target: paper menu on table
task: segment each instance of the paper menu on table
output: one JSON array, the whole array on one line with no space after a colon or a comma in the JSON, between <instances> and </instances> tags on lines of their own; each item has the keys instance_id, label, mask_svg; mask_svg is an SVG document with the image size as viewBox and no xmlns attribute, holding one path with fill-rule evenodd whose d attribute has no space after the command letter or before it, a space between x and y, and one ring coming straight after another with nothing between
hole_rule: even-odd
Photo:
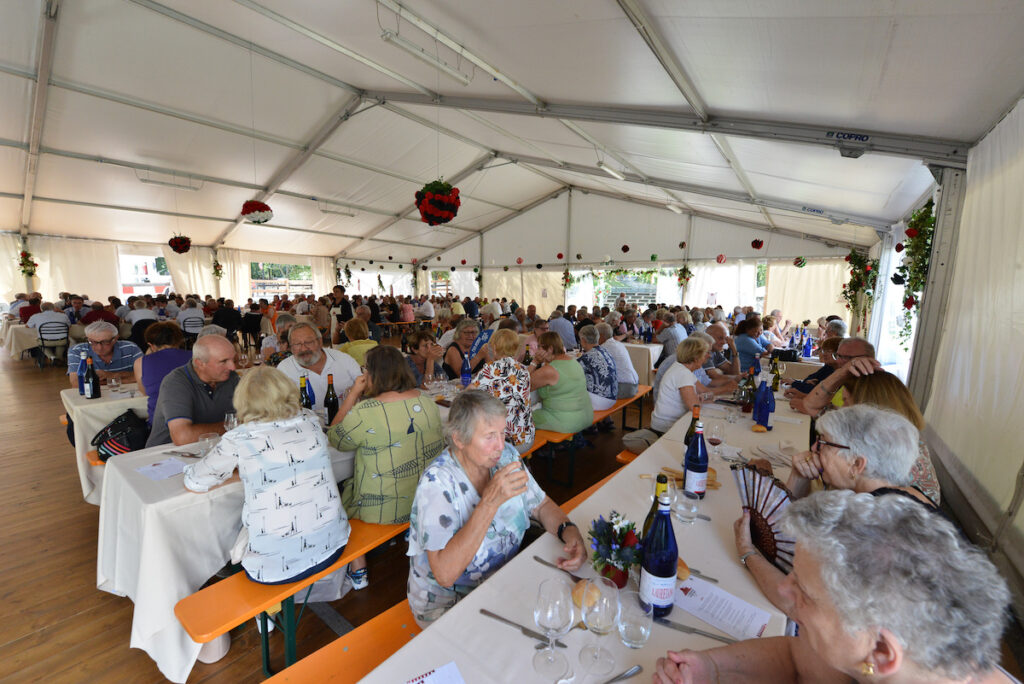
<instances>
[{"instance_id":1,"label":"paper menu on table","mask_svg":"<svg viewBox=\"0 0 1024 684\"><path fill-rule=\"evenodd\" d=\"M156 481L167 479L183 472L185 463L175 458L171 457L152 464L136 468L136 471L150 479Z\"/></svg>"},{"instance_id":2,"label":"paper menu on table","mask_svg":"<svg viewBox=\"0 0 1024 684\"><path fill-rule=\"evenodd\" d=\"M454 661L452 661L440 667L407 681L406 684L465 684L465 683Z\"/></svg>"},{"instance_id":3,"label":"paper menu on table","mask_svg":"<svg viewBox=\"0 0 1024 684\"><path fill-rule=\"evenodd\" d=\"M762 636L770 618L770 613L736 597L710 583L691 576L677 587L674 600L676 606L739 640L755 638Z\"/></svg>"}]
</instances>

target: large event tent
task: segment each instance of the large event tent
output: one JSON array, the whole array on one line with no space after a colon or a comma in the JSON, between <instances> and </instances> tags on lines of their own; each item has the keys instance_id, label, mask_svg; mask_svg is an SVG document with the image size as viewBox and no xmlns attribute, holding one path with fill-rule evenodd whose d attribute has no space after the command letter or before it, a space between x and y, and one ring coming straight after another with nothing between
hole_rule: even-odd
<instances>
[{"instance_id":1,"label":"large event tent","mask_svg":"<svg viewBox=\"0 0 1024 684\"><path fill-rule=\"evenodd\" d=\"M1024 364L1014 342L1022 331L1024 180L1024 4L1013 0L541 0L288 2L283 0L0 0L0 296L27 289L12 257L25 245L40 263L37 286L49 296L63 289L100 294L119 292L118 254L165 253L179 290L247 297L250 261L277 260L311 265L317 291L331 286L342 263L408 277L415 259L439 269L457 268L461 292L477 292L471 268L483 270L482 295L509 294L537 303L561 301L561 271L614 259L619 266L690 263L699 283L737 280L743 267L767 258L772 269L768 295L820 313L836 308L836 289L846 273L842 258L852 247L881 256L884 276L892 272L902 221L929 198L937 198L938 229L909 381L929 420L928 440L948 474L946 491L973 532L990 537L1008 520L1000 545L1018 570L1024 567L1014 483L1022 453L1008 426L1024 412ZM463 205L456 220L435 228L419 221L412 193L440 175L461 188ZM264 226L245 223L238 212L248 198L271 203L275 217ZM187 256L171 256L165 241L180 232L196 245ZM722 304L745 303L743 288L719 286ZM223 281L212 278L213 249L226 269ZM810 262L801 272L790 264L799 255Z\"/></svg>"}]
</instances>

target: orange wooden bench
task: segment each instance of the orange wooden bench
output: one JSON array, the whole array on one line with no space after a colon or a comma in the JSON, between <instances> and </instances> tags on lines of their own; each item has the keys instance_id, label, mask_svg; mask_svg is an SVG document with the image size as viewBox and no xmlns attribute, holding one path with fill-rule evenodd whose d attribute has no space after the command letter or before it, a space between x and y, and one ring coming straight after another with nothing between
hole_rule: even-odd
<instances>
[{"instance_id":1,"label":"orange wooden bench","mask_svg":"<svg viewBox=\"0 0 1024 684\"><path fill-rule=\"evenodd\" d=\"M66 427L68 426L68 417L66 413L62 414L60 414L58 418L61 425L61 426Z\"/></svg>"},{"instance_id":2,"label":"orange wooden bench","mask_svg":"<svg viewBox=\"0 0 1024 684\"><path fill-rule=\"evenodd\" d=\"M547 444L547 440L545 438L535 435L534 441L531 447L528 451L521 454L522 460L529 460L535 452Z\"/></svg>"},{"instance_id":3,"label":"orange wooden bench","mask_svg":"<svg viewBox=\"0 0 1024 684\"><path fill-rule=\"evenodd\" d=\"M637 393L631 397L617 400L615 404L609 409L595 412L594 424L606 418L619 411L623 411L622 420L622 426L625 430L625 408L632 403L639 401L639 413L637 429L640 429L642 421L643 401L645 396L652 391L652 386L639 385Z\"/></svg>"},{"instance_id":4,"label":"orange wooden bench","mask_svg":"<svg viewBox=\"0 0 1024 684\"><path fill-rule=\"evenodd\" d=\"M414 619L407 600L403 601L340 637L267 680L268 684L303 683L356 683L408 642L421 631Z\"/></svg>"},{"instance_id":5,"label":"orange wooden bench","mask_svg":"<svg viewBox=\"0 0 1024 684\"><path fill-rule=\"evenodd\" d=\"M91 450L86 453L87 460L91 466L102 466L106 464L99 458L98 450Z\"/></svg>"},{"instance_id":6,"label":"orange wooden bench","mask_svg":"<svg viewBox=\"0 0 1024 684\"><path fill-rule=\"evenodd\" d=\"M249 619L258 616L261 622L261 643L264 670L267 676L271 675L266 611L281 603L280 628L285 639L285 659L286 667L297 661L295 636L298 620L294 613L294 595L321 579L343 568L349 563L408 529L409 523L389 525L370 524L359 520L350 520L350 535L342 556L328 568L297 582L277 585L261 584L251 581L242 571L202 589L180 600L173 609L179 621L192 639L200 644L209 642Z\"/></svg>"},{"instance_id":7,"label":"orange wooden bench","mask_svg":"<svg viewBox=\"0 0 1024 684\"><path fill-rule=\"evenodd\" d=\"M615 456L616 460L620 463L624 464L628 464L637 458L638 454L636 454L628 450L624 450Z\"/></svg>"},{"instance_id":8,"label":"orange wooden bench","mask_svg":"<svg viewBox=\"0 0 1024 684\"><path fill-rule=\"evenodd\" d=\"M560 508L567 514L573 510L581 503L592 495L616 475L620 471L616 470L585 490L579 493L567 501L561 504Z\"/></svg>"}]
</instances>

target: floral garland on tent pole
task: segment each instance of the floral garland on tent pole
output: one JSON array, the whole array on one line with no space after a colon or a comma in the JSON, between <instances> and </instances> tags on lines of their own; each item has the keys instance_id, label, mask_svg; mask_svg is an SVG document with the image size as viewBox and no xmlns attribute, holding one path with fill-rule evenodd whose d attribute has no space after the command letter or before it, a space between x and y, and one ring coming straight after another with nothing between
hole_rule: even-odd
<instances>
[{"instance_id":1,"label":"floral garland on tent pole","mask_svg":"<svg viewBox=\"0 0 1024 684\"><path fill-rule=\"evenodd\" d=\"M935 225L934 206L930 199L923 207L912 214L905 231L906 239L894 246L897 253L905 252L902 262L892 277L892 283L905 286L905 296L903 305L906 310L899 332L901 343L905 348L909 348L913 332L913 322L919 313L921 297L925 287L929 270L932 241Z\"/></svg>"},{"instance_id":2,"label":"floral garland on tent pole","mask_svg":"<svg viewBox=\"0 0 1024 684\"><path fill-rule=\"evenodd\" d=\"M862 332L867 326L867 318L871 311L873 304L879 270L879 260L872 260L862 253L852 250L844 259L851 264L850 280L842 286L841 298L845 303L846 309L851 311L853 319L857 325L856 332Z\"/></svg>"},{"instance_id":3,"label":"floral garland on tent pole","mask_svg":"<svg viewBox=\"0 0 1024 684\"><path fill-rule=\"evenodd\" d=\"M20 270L23 276L28 277L32 277L36 275L36 270L40 264L36 263L31 252L24 250L20 252L18 261Z\"/></svg>"},{"instance_id":4,"label":"floral garland on tent pole","mask_svg":"<svg viewBox=\"0 0 1024 684\"><path fill-rule=\"evenodd\" d=\"M345 280L344 284L346 287L350 287L352 282L352 273L350 268L347 262L343 269Z\"/></svg>"},{"instance_id":5,"label":"floral garland on tent pole","mask_svg":"<svg viewBox=\"0 0 1024 684\"><path fill-rule=\"evenodd\" d=\"M685 288L694 275L691 269L684 263L678 270L676 273L677 279L677 283L680 288Z\"/></svg>"},{"instance_id":6,"label":"floral garland on tent pole","mask_svg":"<svg viewBox=\"0 0 1024 684\"><path fill-rule=\"evenodd\" d=\"M215 279L220 280L223 276L223 265L219 261L215 252L212 265L212 274Z\"/></svg>"}]
</instances>

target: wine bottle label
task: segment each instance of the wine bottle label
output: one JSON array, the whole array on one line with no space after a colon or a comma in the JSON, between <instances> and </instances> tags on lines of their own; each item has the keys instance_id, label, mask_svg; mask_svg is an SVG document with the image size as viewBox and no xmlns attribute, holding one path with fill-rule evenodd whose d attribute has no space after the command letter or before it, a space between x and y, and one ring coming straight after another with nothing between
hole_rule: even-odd
<instances>
[{"instance_id":1,"label":"wine bottle label","mask_svg":"<svg viewBox=\"0 0 1024 684\"><path fill-rule=\"evenodd\" d=\"M773 430L774 415L774 411L765 410L764 414L765 418L765 427L769 430Z\"/></svg>"},{"instance_id":2,"label":"wine bottle label","mask_svg":"<svg viewBox=\"0 0 1024 684\"><path fill-rule=\"evenodd\" d=\"M707 486L707 472L700 473L687 469L685 475L684 485L685 491L689 491L698 494L704 494Z\"/></svg>"},{"instance_id":3,"label":"wine bottle label","mask_svg":"<svg viewBox=\"0 0 1024 684\"><path fill-rule=\"evenodd\" d=\"M674 574L667 577L660 577L652 574L645 569L641 567L640 588L640 598L644 603L656 606L669 606L673 604L676 579Z\"/></svg>"}]
</instances>

